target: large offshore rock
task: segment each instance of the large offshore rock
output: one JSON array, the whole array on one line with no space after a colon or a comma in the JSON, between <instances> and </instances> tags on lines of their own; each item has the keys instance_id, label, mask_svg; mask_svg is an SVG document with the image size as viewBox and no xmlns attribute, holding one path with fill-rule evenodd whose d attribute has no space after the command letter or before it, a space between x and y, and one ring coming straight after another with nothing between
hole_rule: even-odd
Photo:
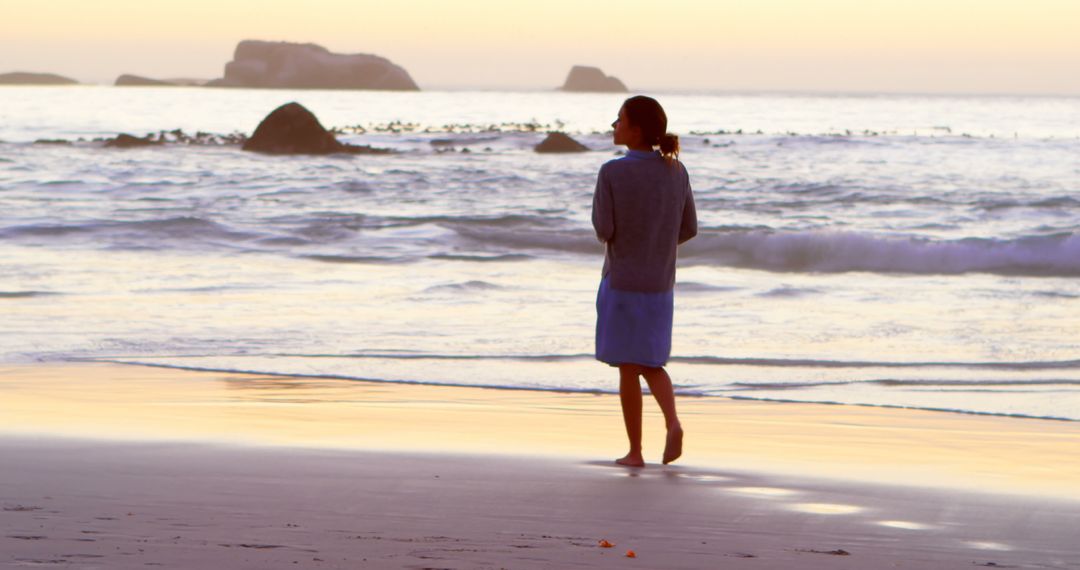
<instances>
[{"instance_id":1,"label":"large offshore rock","mask_svg":"<svg viewBox=\"0 0 1080 570\"><path fill-rule=\"evenodd\" d=\"M599 68L586 66L574 65L570 71L564 84L561 88L563 91L582 92L628 92L627 87L617 78L605 75Z\"/></svg>"},{"instance_id":2,"label":"large offshore rock","mask_svg":"<svg viewBox=\"0 0 1080 570\"><path fill-rule=\"evenodd\" d=\"M584 152L590 150L586 146L578 142L564 133L558 132L552 132L540 143L534 147L535 152L542 153L559 153Z\"/></svg>"},{"instance_id":3,"label":"large offshore rock","mask_svg":"<svg viewBox=\"0 0 1080 570\"><path fill-rule=\"evenodd\" d=\"M234 59L226 64L224 78L209 82L207 86L268 88L335 89L408 90L419 89L406 70L385 58L368 54L336 54L317 44L244 40L239 43L235 51Z\"/></svg>"},{"instance_id":4,"label":"large offshore rock","mask_svg":"<svg viewBox=\"0 0 1080 570\"><path fill-rule=\"evenodd\" d=\"M17 72L0 74L0 85L74 85L79 83L75 80L55 74L43 73Z\"/></svg>"}]
</instances>

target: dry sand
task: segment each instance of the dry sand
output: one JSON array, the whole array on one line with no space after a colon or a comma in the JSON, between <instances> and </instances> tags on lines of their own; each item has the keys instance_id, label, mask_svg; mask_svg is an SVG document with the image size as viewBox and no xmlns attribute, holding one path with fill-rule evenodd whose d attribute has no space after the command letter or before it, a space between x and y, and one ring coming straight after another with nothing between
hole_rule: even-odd
<instances>
[{"instance_id":1,"label":"dry sand","mask_svg":"<svg viewBox=\"0 0 1080 570\"><path fill-rule=\"evenodd\" d=\"M685 459L674 465L625 470L608 462L624 451L617 397L411 386L180 371L110 365L41 365L0 369L0 567L55 566L70 568L809 568L1080 568L1080 426L1072 423L854 407L758 403L714 399L680 400L688 435ZM659 455L663 440L658 416L647 417L647 453Z\"/></svg>"}]
</instances>

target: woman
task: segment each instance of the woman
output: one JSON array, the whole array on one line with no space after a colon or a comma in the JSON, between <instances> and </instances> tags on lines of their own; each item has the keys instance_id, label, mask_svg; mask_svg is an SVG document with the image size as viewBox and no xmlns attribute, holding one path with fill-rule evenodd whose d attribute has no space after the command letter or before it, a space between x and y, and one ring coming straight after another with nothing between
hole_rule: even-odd
<instances>
[{"instance_id":1,"label":"woman","mask_svg":"<svg viewBox=\"0 0 1080 570\"><path fill-rule=\"evenodd\" d=\"M598 237L607 247L597 302L596 359L619 368L621 406L630 446L629 453L615 463L638 468L645 465L641 447L642 417L642 394L639 377L643 376L663 413L668 431L662 463L667 464L681 456L683 431L676 412L672 382L664 368L670 355L677 246L697 234L696 213L687 171L678 160L679 137L667 133L667 117L657 100L637 95L625 101L614 124L614 144L629 147L625 156L602 165L594 195L592 221Z\"/></svg>"}]
</instances>

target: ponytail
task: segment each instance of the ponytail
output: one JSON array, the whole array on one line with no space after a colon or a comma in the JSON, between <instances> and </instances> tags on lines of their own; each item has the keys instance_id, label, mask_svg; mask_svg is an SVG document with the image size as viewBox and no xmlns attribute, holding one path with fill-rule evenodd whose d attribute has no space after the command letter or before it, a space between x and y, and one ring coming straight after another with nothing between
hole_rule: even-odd
<instances>
[{"instance_id":1,"label":"ponytail","mask_svg":"<svg viewBox=\"0 0 1080 570\"><path fill-rule=\"evenodd\" d=\"M680 145L678 136L670 133L667 133L660 136L658 144L662 155L668 163L677 160L680 150Z\"/></svg>"}]
</instances>

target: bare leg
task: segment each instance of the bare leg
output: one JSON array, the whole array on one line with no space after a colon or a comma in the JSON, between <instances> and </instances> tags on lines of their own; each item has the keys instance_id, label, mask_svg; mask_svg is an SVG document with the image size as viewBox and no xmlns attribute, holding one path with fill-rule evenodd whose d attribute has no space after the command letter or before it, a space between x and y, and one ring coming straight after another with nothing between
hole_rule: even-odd
<instances>
[{"instance_id":1,"label":"bare leg","mask_svg":"<svg viewBox=\"0 0 1080 570\"><path fill-rule=\"evenodd\" d=\"M642 372L651 391L662 411L667 429L667 436L663 459L664 464L670 463L682 455L682 447L683 431L677 415L673 387L670 377L664 369L660 368L644 368Z\"/></svg>"},{"instance_id":2,"label":"bare leg","mask_svg":"<svg viewBox=\"0 0 1080 570\"><path fill-rule=\"evenodd\" d=\"M620 397L625 426L630 445L630 452L624 457L619 459L615 462L625 466L640 467L645 465L641 450L642 428L642 395L639 376L642 372L642 367L635 365L619 365L620 379Z\"/></svg>"}]
</instances>

